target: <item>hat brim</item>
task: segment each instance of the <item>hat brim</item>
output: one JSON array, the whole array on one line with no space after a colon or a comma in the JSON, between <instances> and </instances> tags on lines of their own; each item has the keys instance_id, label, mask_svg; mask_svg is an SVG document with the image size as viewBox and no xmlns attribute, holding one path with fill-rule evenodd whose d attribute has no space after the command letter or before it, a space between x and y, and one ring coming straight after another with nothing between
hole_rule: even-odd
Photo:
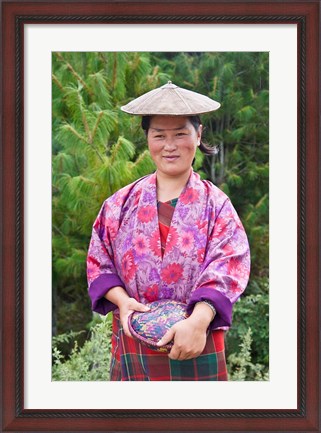
<instances>
[{"instance_id":1,"label":"hat brim","mask_svg":"<svg viewBox=\"0 0 321 433\"><path fill-rule=\"evenodd\" d=\"M202 114L214 111L220 108L221 104L218 102L204 95L170 84L171 85L166 85L146 93L121 107L121 110L129 114L145 116L146 115L163 115L188 116Z\"/></svg>"}]
</instances>

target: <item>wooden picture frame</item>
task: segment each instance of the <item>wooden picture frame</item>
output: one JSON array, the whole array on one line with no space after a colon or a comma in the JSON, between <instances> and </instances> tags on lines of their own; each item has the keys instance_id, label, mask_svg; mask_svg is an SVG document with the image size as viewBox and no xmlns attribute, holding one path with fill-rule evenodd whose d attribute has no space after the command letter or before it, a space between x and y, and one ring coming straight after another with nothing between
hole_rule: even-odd
<instances>
[{"instance_id":1,"label":"wooden picture frame","mask_svg":"<svg viewBox=\"0 0 321 433\"><path fill-rule=\"evenodd\" d=\"M2 219L2 277L1 282L2 304L2 431L151 431L298 431L320 431L320 366L319 355L320 345L319 234L319 208L320 186L319 180L320 96L320 2L316 0L304 1L219 1L197 2L181 1L156 3L151 1L134 2L130 1L64 2L54 0L50 2L2 1L2 138L2 193L1 197ZM97 24L104 23L141 24L148 23L173 24L195 23L256 24L296 24L298 29L298 168L298 207L297 212L298 250L298 354L298 392L296 409L260 410L144 410L52 410L24 409L24 166L24 84L23 80L24 64L24 25L29 23L72 24L84 23Z\"/></svg>"}]
</instances>

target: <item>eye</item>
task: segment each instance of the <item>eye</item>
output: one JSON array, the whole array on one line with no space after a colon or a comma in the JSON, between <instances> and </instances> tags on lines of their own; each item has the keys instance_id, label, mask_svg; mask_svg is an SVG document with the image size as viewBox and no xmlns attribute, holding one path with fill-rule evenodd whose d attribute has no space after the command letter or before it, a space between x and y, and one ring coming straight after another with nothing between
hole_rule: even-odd
<instances>
[{"instance_id":1,"label":"eye","mask_svg":"<svg viewBox=\"0 0 321 433\"><path fill-rule=\"evenodd\" d=\"M154 135L154 138L159 139L165 138L164 137L164 136L160 134L156 135Z\"/></svg>"},{"instance_id":2,"label":"eye","mask_svg":"<svg viewBox=\"0 0 321 433\"><path fill-rule=\"evenodd\" d=\"M183 132L180 132L176 134L176 136L181 137L181 136L185 136L187 134Z\"/></svg>"}]
</instances>

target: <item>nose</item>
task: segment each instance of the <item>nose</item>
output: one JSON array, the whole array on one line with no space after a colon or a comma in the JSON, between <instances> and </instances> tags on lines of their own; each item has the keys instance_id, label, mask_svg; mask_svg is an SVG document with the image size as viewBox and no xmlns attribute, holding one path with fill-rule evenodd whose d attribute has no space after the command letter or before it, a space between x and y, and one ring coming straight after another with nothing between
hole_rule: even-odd
<instances>
[{"instance_id":1,"label":"nose","mask_svg":"<svg viewBox=\"0 0 321 433\"><path fill-rule=\"evenodd\" d=\"M165 140L164 149L165 150L169 152L171 152L175 150L176 148L176 144L175 146L174 140L170 139L172 138L168 138Z\"/></svg>"}]
</instances>

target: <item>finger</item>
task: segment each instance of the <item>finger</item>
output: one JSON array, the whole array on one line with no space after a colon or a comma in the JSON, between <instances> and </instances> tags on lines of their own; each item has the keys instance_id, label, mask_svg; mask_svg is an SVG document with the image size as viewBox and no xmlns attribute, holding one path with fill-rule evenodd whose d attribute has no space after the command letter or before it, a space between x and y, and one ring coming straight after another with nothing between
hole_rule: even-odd
<instances>
[{"instance_id":1,"label":"finger","mask_svg":"<svg viewBox=\"0 0 321 433\"><path fill-rule=\"evenodd\" d=\"M188 353L189 354L183 353L181 352L179 356L178 360L182 361L187 360L193 359L195 356Z\"/></svg>"},{"instance_id":2,"label":"finger","mask_svg":"<svg viewBox=\"0 0 321 433\"><path fill-rule=\"evenodd\" d=\"M173 359L175 359L181 361L188 359L190 354L189 352L186 352L182 349L177 349L176 351L174 346L171 351L171 356L173 356L172 360Z\"/></svg>"},{"instance_id":3,"label":"finger","mask_svg":"<svg viewBox=\"0 0 321 433\"><path fill-rule=\"evenodd\" d=\"M183 353L183 352L180 353L180 357L179 360L188 360L193 359L198 357L202 352L198 351L199 352L187 352Z\"/></svg>"},{"instance_id":4,"label":"finger","mask_svg":"<svg viewBox=\"0 0 321 433\"><path fill-rule=\"evenodd\" d=\"M168 330L162 338L158 341L157 346L162 346L167 344L171 341L173 340L175 333L172 329L172 328Z\"/></svg>"},{"instance_id":5,"label":"finger","mask_svg":"<svg viewBox=\"0 0 321 433\"><path fill-rule=\"evenodd\" d=\"M150 311L150 307L144 304L140 303L137 300L135 304L132 308L136 311L141 312L146 312Z\"/></svg>"},{"instance_id":6,"label":"finger","mask_svg":"<svg viewBox=\"0 0 321 433\"><path fill-rule=\"evenodd\" d=\"M150 311L150 307L146 305L142 304L139 304L139 309L137 310L136 308L136 311L145 312L146 312Z\"/></svg>"},{"instance_id":7,"label":"finger","mask_svg":"<svg viewBox=\"0 0 321 433\"><path fill-rule=\"evenodd\" d=\"M180 360L178 361L189 360L195 358L199 356L201 352L197 351L196 352L192 350L184 350L183 346L179 348L178 345L176 348L175 344L172 348L170 353L169 356L171 359Z\"/></svg>"},{"instance_id":8,"label":"finger","mask_svg":"<svg viewBox=\"0 0 321 433\"><path fill-rule=\"evenodd\" d=\"M127 324L123 326L123 330L124 334L128 337L132 337L132 335L129 330L128 326Z\"/></svg>"},{"instance_id":9,"label":"finger","mask_svg":"<svg viewBox=\"0 0 321 433\"><path fill-rule=\"evenodd\" d=\"M173 347L170 352L168 356L170 359L175 360L180 360L181 352L178 350L173 346Z\"/></svg>"},{"instance_id":10,"label":"finger","mask_svg":"<svg viewBox=\"0 0 321 433\"><path fill-rule=\"evenodd\" d=\"M129 329L128 324L128 319L129 315L127 315L123 318L122 318L121 322L123 329L124 334L129 337L132 337L132 335Z\"/></svg>"}]
</instances>

